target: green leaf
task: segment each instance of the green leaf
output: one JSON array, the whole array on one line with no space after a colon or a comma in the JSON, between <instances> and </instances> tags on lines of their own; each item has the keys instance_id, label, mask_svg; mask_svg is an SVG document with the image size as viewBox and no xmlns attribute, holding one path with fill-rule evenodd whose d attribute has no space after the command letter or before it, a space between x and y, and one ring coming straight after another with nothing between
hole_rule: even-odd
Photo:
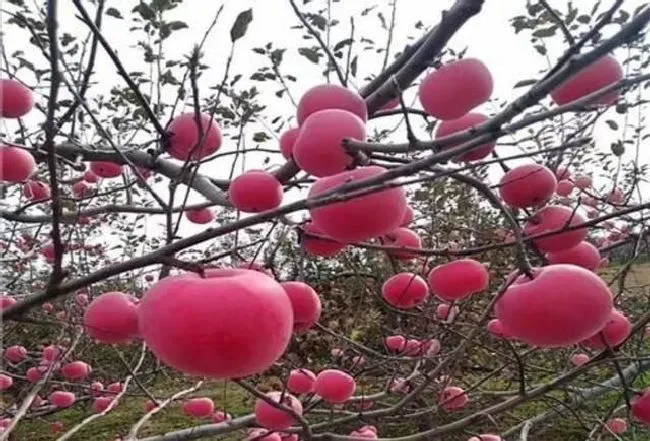
<instances>
[{"instance_id":1,"label":"green leaf","mask_svg":"<svg viewBox=\"0 0 650 441\"><path fill-rule=\"evenodd\" d=\"M576 20L581 23L586 24L590 23L591 19L591 17L587 15L579 15Z\"/></svg>"},{"instance_id":2,"label":"green leaf","mask_svg":"<svg viewBox=\"0 0 650 441\"><path fill-rule=\"evenodd\" d=\"M106 15L119 19L123 19L123 17L120 12L120 11L115 8L111 7L106 10Z\"/></svg>"},{"instance_id":3,"label":"green leaf","mask_svg":"<svg viewBox=\"0 0 650 441\"><path fill-rule=\"evenodd\" d=\"M529 86L534 84L538 81L534 79L528 79L526 80L522 80L518 82L514 85L514 88Z\"/></svg>"},{"instance_id":4,"label":"green leaf","mask_svg":"<svg viewBox=\"0 0 650 441\"><path fill-rule=\"evenodd\" d=\"M537 30L532 33L532 36L535 37L539 38L550 37L554 35L557 29L557 28L558 27L555 25L545 28L542 28Z\"/></svg>"},{"instance_id":5,"label":"green leaf","mask_svg":"<svg viewBox=\"0 0 650 441\"><path fill-rule=\"evenodd\" d=\"M155 18L155 12L150 6L143 2L140 3L140 4L133 8L132 12L138 12L143 19L147 21L153 21Z\"/></svg>"},{"instance_id":6,"label":"green leaf","mask_svg":"<svg viewBox=\"0 0 650 441\"><path fill-rule=\"evenodd\" d=\"M338 51L344 47L351 44L353 40L350 37L339 42L334 46L333 51L334 52Z\"/></svg>"},{"instance_id":7,"label":"green leaf","mask_svg":"<svg viewBox=\"0 0 650 441\"><path fill-rule=\"evenodd\" d=\"M246 34L249 25L253 19L253 14L252 9L248 9L239 13L230 31L231 41L234 42L242 37Z\"/></svg>"},{"instance_id":8,"label":"green leaf","mask_svg":"<svg viewBox=\"0 0 650 441\"><path fill-rule=\"evenodd\" d=\"M546 47L542 45L534 45L534 48L542 55L546 55L547 51Z\"/></svg>"},{"instance_id":9,"label":"green leaf","mask_svg":"<svg viewBox=\"0 0 650 441\"><path fill-rule=\"evenodd\" d=\"M353 77L356 77L357 71L358 60L358 56L355 56L352 60L350 66L350 72Z\"/></svg>"},{"instance_id":10,"label":"green leaf","mask_svg":"<svg viewBox=\"0 0 650 441\"><path fill-rule=\"evenodd\" d=\"M171 21L173 22L169 22L168 24L172 31L173 30L177 30L185 28L188 28L188 26L185 22L181 21Z\"/></svg>"},{"instance_id":11,"label":"green leaf","mask_svg":"<svg viewBox=\"0 0 650 441\"><path fill-rule=\"evenodd\" d=\"M611 130L618 130L619 126L618 125L615 121L611 120L605 120L606 124L608 125Z\"/></svg>"},{"instance_id":12,"label":"green leaf","mask_svg":"<svg viewBox=\"0 0 650 441\"><path fill-rule=\"evenodd\" d=\"M318 49L310 48L303 48L298 48L298 52L314 63L318 63L321 56L321 54L316 50Z\"/></svg>"}]
</instances>

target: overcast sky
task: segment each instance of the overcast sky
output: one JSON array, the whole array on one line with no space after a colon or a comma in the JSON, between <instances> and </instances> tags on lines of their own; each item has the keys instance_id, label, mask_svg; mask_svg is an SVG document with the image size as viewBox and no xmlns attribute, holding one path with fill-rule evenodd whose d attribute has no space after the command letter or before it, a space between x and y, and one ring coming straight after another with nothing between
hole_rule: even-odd
<instances>
[{"instance_id":1,"label":"overcast sky","mask_svg":"<svg viewBox=\"0 0 650 441\"><path fill-rule=\"evenodd\" d=\"M298 54L297 47L314 44L301 39L301 31L289 28L299 23L287 0L226 0L224 9L213 33L205 45L203 62L212 68L201 79L201 90L220 83L231 44L228 32L238 13L252 6L254 17L247 34L237 45L232 72L249 75L266 62L263 58L250 50L272 41L275 47L287 47L283 69L299 78L298 82L289 84L292 94L297 98L310 87L324 81L319 75L323 66L317 67ZM483 11L451 39L450 47L459 50L468 47L467 56L481 58L491 70L495 81L494 97L509 100L522 93L525 89L513 89L513 85L523 79L537 78L549 63L561 55L564 47L560 38L549 45L549 60L535 52L527 34L515 35L509 21L511 17L525 13L525 0L486 0ZM169 14L167 20L183 20L191 27L176 32L165 43L166 56L169 60L189 53L202 37L222 2L197 0L185 0L182 5ZM343 0L332 3L332 16L343 23L332 30L331 45L349 36L349 17L370 6L380 5L372 14L356 20L356 35L374 39L380 47L385 45L386 33L381 28L375 12L380 11L390 19L389 1L357 0ZM442 11L454 3L450 0L423 1L419 0L398 0L396 24L391 54L401 50L409 41L407 37L418 37L424 32L413 27L420 20L428 27L437 24ZM149 69L143 64L141 52L135 48L136 38L128 34L129 10L139 2L108 0L107 7L117 7L122 13L124 20L106 16L103 29L104 34L118 52L128 71ZM107 91L121 81L109 59L100 48L94 85L90 94ZM75 17L72 2L60 2L60 31L83 36L87 30ZM269 119L280 113L288 117L294 114L294 108L288 99L277 99L272 93L279 88L275 85L263 90L265 97L262 101L270 107ZM360 70L365 73L378 72L384 56L362 51L359 62ZM26 46L21 38L8 38L16 31L12 30L4 40L9 53L19 49L27 49L29 57L42 63L42 56ZM616 135L605 126L596 129L596 144L599 149L608 149ZM205 173L219 177L226 177L231 165L228 161L219 160L201 169ZM246 158L246 168L259 168L266 154L256 154ZM591 0L574 0L573 4L587 14L595 2ZM301 0L297 2L304 11L311 11L327 3L319 0L303 5ZM631 12L643 2L639 0L626 0L623 8ZM35 111L27 120L32 125L42 123L42 115ZM564 11L568 2L564 0L548 0L551 4ZM282 156L271 156L271 164L278 166L282 163ZM650 159L650 149L645 149L641 161L646 164ZM487 105L478 110L489 113L494 111L494 106ZM405 131L396 134L395 141L405 141ZM22 79L29 84L34 84L34 79L25 73ZM225 142L222 152L234 147L231 142ZM169 88L169 102L173 101L175 90ZM413 87L406 96L410 100L416 92ZM361 87L363 74L352 87ZM604 11L614 0L602 2ZM0 128L12 128L3 120ZM194 194L192 201L203 200ZM276 143L269 143L265 148L272 148ZM624 54L615 53L621 60Z\"/></svg>"}]
</instances>

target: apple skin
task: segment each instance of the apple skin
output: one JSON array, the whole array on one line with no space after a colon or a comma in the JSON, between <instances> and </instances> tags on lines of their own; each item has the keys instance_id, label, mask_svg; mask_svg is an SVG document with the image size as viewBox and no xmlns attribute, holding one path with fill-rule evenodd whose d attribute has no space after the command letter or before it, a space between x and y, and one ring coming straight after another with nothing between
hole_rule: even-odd
<instances>
[{"instance_id":1,"label":"apple skin","mask_svg":"<svg viewBox=\"0 0 650 441\"><path fill-rule=\"evenodd\" d=\"M554 102L558 105L570 103L618 81L623 78L623 70L617 59L610 55L606 55L601 58L590 65L581 70L554 89L550 94ZM610 105L616 102L621 93L619 90L606 94L589 104L599 104Z\"/></svg>"},{"instance_id":2,"label":"apple skin","mask_svg":"<svg viewBox=\"0 0 650 441\"><path fill-rule=\"evenodd\" d=\"M202 418L210 416L214 410L214 404L213 400L207 397L198 397L196 398L192 398L184 402L183 406L183 410L186 415L197 418Z\"/></svg>"},{"instance_id":3,"label":"apple skin","mask_svg":"<svg viewBox=\"0 0 650 441\"><path fill-rule=\"evenodd\" d=\"M459 259L446 264L439 265L435 267L429 272L428 281L432 293L441 299L447 301L460 300L484 290L489 286L489 273L483 264L473 259Z\"/></svg>"},{"instance_id":4,"label":"apple skin","mask_svg":"<svg viewBox=\"0 0 650 441\"><path fill-rule=\"evenodd\" d=\"M262 399L257 399L254 411L257 423L263 427L272 430L281 430L286 429L296 423L295 418L288 413L276 408ZM303 407L300 401L295 397L290 394L281 392L274 391L267 394L268 398L277 403L281 403L283 406L288 408L298 415L302 415L303 411Z\"/></svg>"},{"instance_id":5,"label":"apple skin","mask_svg":"<svg viewBox=\"0 0 650 441\"><path fill-rule=\"evenodd\" d=\"M298 137L300 132L300 128L291 128L282 133L279 140L279 147L282 154L284 158L288 160L292 158L293 154L293 148Z\"/></svg>"},{"instance_id":6,"label":"apple skin","mask_svg":"<svg viewBox=\"0 0 650 441\"><path fill-rule=\"evenodd\" d=\"M18 345L14 345L6 349L4 354L7 359L13 363L17 363L23 360L27 357L27 351L25 347Z\"/></svg>"},{"instance_id":7,"label":"apple skin","mask_svg":"<svg viewBox=\"0 0 650 441\"><path fill-rule=\"evenodd\" d=\"M27 181L37 170L37 166L34 157L28 152L20 148L10 146L0 143L0 181L15 183L21 183Z\"/></svg>"},{"instance_id":8,"label":"apple skin","mask_svg":"<svg viewBox=\"0 0 650 441\"><path fill-rule=\"evenodd\" d=\"M310 370L301 368L299 369L294 369L291 371L287 380L287 389L291 392L297 394L305 394L313 392L316 375Z\"/></svg>"},{"instance_id":9,"label":"apple skin","mask_svg":"<svg viewBox=\"0 0 650 441\"><path fill-rule=\"evenodd\" d=\"M426 281L421 277L413 273L403 272L390 277L382 286L382 295L386 302L397 308L404 309L411 309L425 302L429 296L429 290Z\"/></svg>"},{"instance_id":10,"label":"apple skin","mask_svg":"<svg viewBox=\"0 0 650 441\"><path fill-rule=\"evenodd\" d=\"M619 435L625 433L628 428L627 420L623 418L614 418L607 421L606 425L609 430L615 434Z\"/></svg>"},{"instance_id":11,"label":"apple skin","mask_svg":"<svg viewBox=\"0 0 650 441\"><path fill-rule=\"evenodd\" d=\"M449 411L458 410L464 408L469 402L469 398L466 392L462 388L455 386L446 386L442 391L440 395L438 403L444 410Z\"/></svg>"},{"instance_id":12,"label":"apple skin","mask_svg":"<svg viewBox=\"0 0 650 441\"><path fill-rule=\"evenodd\" d=\"M324 84L315 86L308 90L301 98L298 104L297 113L298 124L302 126L305 120L311 115L316 112L327 109L338 109L345 110L354 114L364 122L368 119L367 107L363 98L355 92L341 86L330 84Z\"/></svg>"},{"instance_id":13,"label":"apple skin","mask_svg":"<svg viewBox=\"0 0 650 441\"><path fill-rule=\"evenodd\" d=\"M442 120L450 120L460 118L471 110L489 99L493 90L493 81L491 73L482 61L474 58L465 58L460 60L451 62L426 75L419 87L418 97L425 111L430 115Z\"/></svg>"},{"instance_id":14,"label":"apple skin","mask_svg":"<svg viewBox=\"0 0 650 441\"><path fill-rule=\"evenodd\" d=\"M195 224L205 224L209 223L213 221L215 217L213 211L208 208L203 208L201 209L195 209L186 211L185 214L186 218L191 222Z\"/></svg>"},{"instance_id":15,"label":"apple skin","mask_svg":"<svg viewBox=\"0 0 650 441\"><path fill-rule=\"evenodd\" d=\"M200 115L201 124L203 132L203 139L199 139L199 129L193 112L188 112L175 117L170 123L166 130L172 135L169 138L169 148L168 152L173 158L185 161L189 159L191 154L191 160L198 160L213 154L220 149L222 142L222 138L221 129L218 123L210 114L202 113ZM200 140L202 142L199 147Z\"/></svg>"},{"instance_id":16,"label":"apple skin","mask_svg":"<svg viewBox=\"0 0 650 441\"><path fill-rule=\"evenodd\" d=\"M579 228L561 232L567 225L572 227L584 223L582 216L571 209L560 205L550 205L544 207L535 213L524 226L524 231L527 236L534 236L557 231L557 233L535 239L533 241L540 250L546 252L553 252L569 249L577 245L585 239L588 233L588 228Z\"/></svg>"},{"instance_id":17,"label":"apple skin","mask_svg":"<svg viewBox=\"0 0 650 441\"><path fill-rule=\"evenodd\" d=\"M317 375L314 387L314 392L326 401L330 403L338 404L346 402L354 393L356 389L356 382L352 376L342 371L334 369L327 369L322 371Z\"/></svg>"},{"instance_id":18,"label":"apple skin","mask_svg":"<svg viewBox=\"0 0 650 441\"><path fill-rule=\"evenodd\" d=\"M621 310L613 309L610 318L604 328L599 332L582 342L581 344L595 350L601 350L607 348L608 346L614 348L622 344L629 336L632 330L632 325L629 320Z\"/></svg>"},{"instance_id":19,"label":"apple skin","mask_svg":"<svg viewBox=\"0 0 650 441\"><path fill-rule=\"evenodd\" d=\"M647 426L650 426L650 388L647 388L640 394L635 397L631 400L631 412L634 418Z\"/></svg>"},{"instance_id":20,"label":"apple skin","mask_svg":"<svg viewBox=\"0 0 650 441\"><path fill-rule=\"evenodd\" d=\"M21 118L30 112L34 106L34 100L32 91L20 82L16 80L4 78L0 80L0 111L0 117L5 118Z\"/></svg>"},{"instance_id":21,"label":"apple skin","mask_svg":"<svg viewBox=\"0 0 650 441\"><path fill-rule=\"evenodd\" d=\"M421 249L422 247L422 242L420 236L414 231L407 228L401 227L381 237L384 246L397 247L403 247ZM397 251L389 250L388 253L398 259L407 261L418 257L418 254L407 251Z\"/></svg>"},{"instance_id":22,"label":"apple skin","mask_svg":"<svg viewBox=\"0 0 650 441\"><path fill-rule=\"evenodd\" d=\"M553 172L545 166L538 164L526 164L514 168L507 172L500 180L499 192L505 203L512 207L521 208L533 207L544 203L552 197L557 187L557 181Z\"/></svg>"},{"instance_id":23,"label":"apple skin","mask_svg":"<svg viewBox=\"0 0 650 441\"><path fill-rule=\"evenodd\" d=\"M294 330L298 332L304 332L312 328L319 319L321 315L322 307L320 299L317 293L312 287L305 283L296 281L280 283L284 289L292 304L294 320Z\"/></svg>"},{"instance_id":24,"label":"apple skin","mask_svg":"<svg viewBox=\"0 0 650 441\"><path fill-rule=\"evenodd\" d=\"M281 205L283 197L283 190L282 185L272 174L265 171L255 170L250 170L236 177L232 182L228 189L228 195L235 208L246 213L257 213L275 209Z\"/></svg>"},{"instance_id":25,"label":"apple skin","mask_svg":"<svg viewBox=\"0 0 650 441\"><path fill-rule=\"evenodd\" d=\"M23 195L31 201L35 202L39 202L47 200L51 197L51 191L49 185L46 184L40 181L32 180L28 180L23 186Z\"/></svg>"},{"instance_id":26,"label":"apple skin","mask_svg":"<svg viewBox=\"0 0 650 441\"><path fill-rule=\"evenodd\" d=\"M187 274L168 277L158 282L146 292L139 306L140 333L151 350L164 363L189 375L200 375L223 379L247 376L265 371L280 357L288 345L293 330L293 313L291 303L282 286L271 278L255 271L240 269L212 270L206 271L206 279ZM191 316L191 326L186 320Z\"/></svg>"},{"instance_id":27,"label":"apple skin","mask_svg":"<svg viewBox=\"0 0 650 441\"><path fill-rule=\"evenodd\" d=\"M577 245L566 250L546 253L546 257L550 264L571 264L583 267L591 271L595 271L599 267L601 260L600 251L593 245L586 241L582 241Z\"/></svg>"},{"instance_id":28,"label":"apple skin","mask_svg":"<svg viewBox=\"0 0 650 441\"><path fill-rule=\"evenodd\" d=\"M138 336L138 320L137 311L138 307L133 297L121 292L109 292L103 294L96 298L90 303L85 311L83 320L86 331L89 336L103 343L113 344L114 343L126 343Z\"/></svg>"},{"instance_id":29,"label":"apple skin","mask_svg":"<svg viewBox=\"0 0 650 441\"><path fill-rule=\"evenodd\" d=\"M587 354L583 353L579 353L571 356L570 360L573 365L577 367L589 362L590 358L591 357Z\"/></svg>"},{"instance_id":30,"label":"apple skin","mask_svg":"<svg viewBox=\"0 0 650 441\"><path fill-rule=\"evenodd\" d=\"M339 242L346 243L365 240L388 233L396 229L402 223L407 204L404 188L394 187L368 194L342 202L338 202L310 209L312 222L326 234ZM332 191L349 182L356 182L376 177L385 173L387 169L377 166L367 166L319 179L312 186L309 191L309 197L314 198L327 192ZM378 217L377 213L383 214Z\"/></svg>"},{"instance_id":31,"label":"apple skin","mask_svg":"<svg viewBox=\"0 0 650 441\"><path fill-rule=\"evenodd\" d=\"M535 278L531 280L524 275L518 277L507 289L495 304L496 317L500 320L505 331L516 338L529 344L545 348L564 347L579 343L603 329L610 317L613 307L611 292L605 282L592 272L574 265L558 264L532 270Z\"/></svg>"}]
</instances>

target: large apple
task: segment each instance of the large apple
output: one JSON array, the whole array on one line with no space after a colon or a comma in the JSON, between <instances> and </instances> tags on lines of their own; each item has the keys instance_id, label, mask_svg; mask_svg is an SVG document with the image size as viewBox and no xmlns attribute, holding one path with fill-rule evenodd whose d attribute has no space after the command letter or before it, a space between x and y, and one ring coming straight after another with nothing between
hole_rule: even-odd
<instances>
[{"instance_id":1,"label":"large apple","mask_svg":"<svg viewBox=\"0 0 650 441\"><path fill-rule=\"evenodd\" d=\"M404 309L409 309L417 306L423 303L429 296L429 290L426 281L421 277L413 273L404 272L395 275L388 279L382 286L382 295L387 303L397 308Z\"/></svg>"},{"instance_id":2,"label":"large apple","mask_svg":"<svg viewBox=\"0 0 650 441\"><path fill-rule=\"evenodd\" d=\"M166 364L187 374L208 376L223 379L241 377L259 373L269 368L282 354L288 345L293 330L293 314L291 302L282 286L271 278L255 271L240 269L213 269L205 271L206 279L191 274L186 274L164 278L147 291L139 306L139 318L140 332L152 352Z\"/></svg>"},{"instance_id":3,"label":"large apple","mask_svg":"<svg viewBox=\"0 0 650 441\"><path fill-rule=\"evenodd\" d=\"M84 314L84 326L89 336L103 343L124 343L129 341L138 336L138 320L137 311L138 307L132 296L119 292L109 292L101 295L93 300L89 305Z\"/></svg>"},{"instance_id":4,"label":"large apple","mask_svg":"<svg viewBox=\"0 0 650 441\"><path fill-rule=\"evenodd\" d=\"M301 332L309 330L320 318L322 308L320 298L314 289L306 283L297 281L290 281L281 284L289 298L292 305L294 320L294 331Z\"/></svg>"},{"instance_id":5,"label":"large apple","mask_svg":"<svg viewBox=\"0 0 650 441\"><path fill-rule=\"evenodd\" d=\"M329 176L343 171L353 163L354 158L344 149L343 140L347 138L359 140L365 140L366 136L365 124L358 116L348 111L339 109L326 109L311 114L302 124L299 135L293 147L293 157L297 165L304 171L317 177Z\"/></svg>"},{"instance_id":6,"label":"large apple","mask_svg":"<svg viewBox=\"0 0 650 441\"><path fill-rule=\"evenodd\" d=\"M532 345L543 347L564 347L579 343L603 329L610 318L613 306L611 293L606 283L593 273L575 265L560 264L533 269L534 279L529 279L525 274L517 277L495 304L496 315L502 324L505 331L516 338Z\"/></svg>"},{"instance_id":7,"label":"large apple","mask_svg":"<svg viewBox=\"0 0 650 441\"><path fill-rule=\"evenodd\" d=\"M505 203L513 207L520 208L533 207L544 203L551 198L556 189L557 181L555 176L552 171L543 165L535 164L526 164L514 168L507 172L500 181L499 192Z\"/></svg>"},{"instance_id":8,"label":"large apple","mask_svg":"<svg viewBox=\"0 0 650 441\"><path fill-rule=\"evenodd\" d=\"M8 146L0 143L0 181L15 183L25 182L36 172L37 168L34 157L27 151L17 147Z\"/></svg>"},{"instance_id":9,"label":"large apple","mask_svg":"<svg viewBox=\"0 0 650 441\"><path fill-rule=\"evenodd\" d=\"M354 114L365 122L368 117L366 104L362 97L355 92L341 86L330 84L323 84L311 88L302 96L298 104L297 115L298 123L302 126L303 122L311 115L316 112L327 109L338 109L345 110Z\"/></svg>"},{"instance_id":10,"label":"large apple","mask_svg":"<svg viewBox=\"0 0 650 441\"><path fill-rule=\"evenodd\" d=\"M559 264L561 263L577 265L590 270L593 271L598 268L601 258L599 250L592 244L586 241L582 241L577 245L569 249L546 253L546 257L551 264Z\"/></svg>"},{"instance_id":11,"label":"large apple","mask_svg":"<svg viewBox=\"0 0 650 441\"><path fill-rule=\"evenodd\" d=\"M443 121L437 127L435 135L435 139L437 139L471 129L487 121L488 117L480 113L468 113L456 119ZM484 158L490 154L494 149L496 144L495 142L488 142L488 143L476 146L470 151L458 156L457 160L467 162L476 161ZM459 143L446 146L446 148L458 147Z\"/></svg>"},{"instance_id":12,"label":"large apple","mask_svg":"<svg viewBox=\"0 0 650 441\"><path fill-rule=\"evenodd\" d=\"M395 230L402 223L407 204L404 190L400 187L393 187L350 199L345 201L332 203L319 207L310 209L312 222L325 233L337 241L347 243L357 241L363 241ZM309 190L309 197L313 199L327 192L333 191L345 184L364 180L379 176L386 172L384 168L377 166L367 166L344 172L317 180Z\"/></svg>"},{"instance_id":13,"label":"large apple","mask_svg":"<svg viewBox=\"0 0 650 441\"><path fill-rule=\"evenodd\" d=\"M256 213L274 209L280 206L283 198L283 190L282 185L272 174L265 171L257 170L250 170L238 176L233 180L228 189L228 195L234 207L243 212L250 213Z\"/></svg>"},{"instance_id":14,"label":"large apple","mask_svg":"<svg viewBox=\"0 0 650 441\"><path fill-rule=\"evenodd\" d=\"M535 245L541 250L547 252L554 252L569 249L577 245L584 240L588 232L587 228L579 228L562 232L565 228L579 225L585 222L581 215L567 207L556 205L551 205L542 208L533 215L525 225L524 230L527 236L532 236L555 232L547 236L534 239Z\"/></svg>"},{"instance_id":15,"label":"large apple","mask_svg":"<svg viewBox=\"0 0 650 441\"><path fill-rule=\"evenodd\" d=\"M259 425L272 430L281 430L289 428L292 424L296 424L295 418L288 413L271 405L264 400L258 399L255 405L255 415L256 421ZM267 397L273 401L291 410L298 415L302 415L303 411L303 407L300 401L292 395L287 393L274 391L267 394Z\"/></svg>"},{"instance_id":16,"label":"large apple","mask_svg":"<svg viewBox=\"0 0 650 441\"><path fill-rule=\"evenodd\" d=\"M414 231L407 228L401 227L381 237L384 246L397 247L418 248L422 248L422 242L420 236ZM391 250L388 253L400 260L410 260L418 257L418 254L407 251L395 251Z\"/></svg>"},{"instance_id":17,"label":"large apple","mask_svg":"<svg viewBox=\"0 0 650 441\"><path fill-rule=\"evenodd\" d=\"M418 97L423 107L428 114L438 119L447 120L459 118L471 110L489 99L493 90L493 80L490 72L482 61L472 58L467 58L451 62L428 74L423 80L419 88Z\"/></svg>"},{"instance_id":18,"label":"large apple","mask_svg":"<svg viewBox=\"0 0 650 441\"><path fill-rule=\"evenodd\" d=\"M555 103L559 105L570 103L610 85L615 83L623 78L623 71L618 61L612 55L606 55L585 68L581 70L554 89L550 94ZM602 104L609 105L614 103L620 95L620 90L608 93L589 104Z\"/></svg>"},{"instance_id":19,"label":"large apple","mask_svg":"<svg viewBox=\"0 0 650 441\"><path fill-rule=\"evenodd\" d=\"M436 266L430 272L428 276L428 280L432 293L441 299L448 301L459 300L487 289L489 282L489 274L484 265L479 262L472 259L461 259L449 263Z\"/></svg>"},{"instance_id":20,"label":"large apple","mask_svg":"<svg viewBox=\"0 0 650 441\"><path fill-rule=\"evenodd\" d=\"M19 118L24 116L34 107L33 95L30 89L25 86L20 82L15 80L5 78L0 80L0 116L4 118Z\"/></svg>"},{"instance_id":21,"label":"large apple","mask_svg":"<svg viewBox=\"0 0 650 441\"><path fill-rule=\"evenodd\" d=\"M196 160L206 157L218 151L222 143L222 138L221 129L217 121L213 119L210 114L202 113L200 115L201 126L203 137L199 138L199 127L196 122L194 112L180 114L172 120L166 130L170 133L169 142L169 148L168 153L174 158L185 161L189 159Z\"/></svg>"},{"instance_id":22,"label":"large apple","mask_svg":"<svg viewBox=\"0 0 650 441\"><path fill-rule=\"evenodd\" d=\"M356 389L356 381L352 376L342 371L334 369L327 369L322 371L317 375L314 387L315 393L326 401L337 404L346 402L354 393Z\"/></svg>"}]
</instances>

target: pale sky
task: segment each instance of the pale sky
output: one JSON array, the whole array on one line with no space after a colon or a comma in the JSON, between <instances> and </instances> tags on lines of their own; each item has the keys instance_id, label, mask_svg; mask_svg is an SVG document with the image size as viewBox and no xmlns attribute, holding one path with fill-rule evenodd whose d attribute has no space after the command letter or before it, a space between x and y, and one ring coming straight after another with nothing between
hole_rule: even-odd
<instances>
[{"instance_id":1,"label":"pale sky","mask_svg":"<svg viewBox=\"0 0 650 441\"><path fill-rule=\"evenodd\" d=\"M214 31L205 46L203 62L212 68L203 76L200 85L204 91L220 82L231 45L229 31L238 13L252 6L254 18L245 37L237 43L232 74L243 73L245 79L261 65L268 65L268 61L250 50L272 41L275 47L286 47L282 70L299 78L288 86L296 99L311 86L324 82L319 74L322 70L297 53L297 47L315 44L314 40L302 41L300 30L289 29L299 23L287 0L226 0L224 9ZM481 58L492 72L495 83L493 97L508 100L524 92L525 88L513 89L513 85L521 80L540 77L539 73L548 66L549 61L536 52L529 40L529 33L514 34L509 18L525 13L525 0L486 0L483 11L471 20L452 39L449 46L458 51L468 46L467 56ZM166 58L175 58L188 54L207 29L221 3L198 0L185 0L184 4L168 14L167 20L183 20L191 27L177 31L165 43ZM356 35L374 39L381 48L385 45L386 34L381 28L376 13L380 10L389 21L390 9L388 1L343 0L332 2L332 17L340 20L342 24L332 29L331 45L349 36L349 17L370 6L381 4L376 10L356 20ZM442 11L453 4L452 0L423 1L419 0L398 0L396 24L391 54L401 50L408 41L407 36L418 38L424 32L413 27L420 20L427 26L436 25ZM118 52L128 71L147 70L140 51L135 48L136 38L128 34L129 12L138 2L109 0L106 7L117 7L126 19L104 18L103 33ZM122 83L109 59L100 47L94 80L99 83L88 93L107 92L113 85ZM264 95L262 101L270 108L269 119L280 114L290 118L295 112L290 100L276 98L273 93L279 86L264 88L263 83L257 83ZM71 2L60 2L60 31L85 36L86 28L74 17L75 11ZM380 68L383 57L369 51L360 53L358 78L354 85L361 88L363 76ZM8 38L16 31L12 29L5 40L9 54L18 49L29 51L29 58L42 66L43 58L18 38ZM230 160L221 159L201 168L203 173L216 177L227 177L231 164ZM597 149L607 150L617 135L602 124L595 131ZM559 37L548 48L551 62L561 55L564 47ZM259 168L266 154L247 155L245 168ZM326 1L318 0L303 6L302 1L296 2L305 13L325 5ZM593 0L574 0L573 4L587 14L593 4ZM34 126L44 121L40 112L33 112L25 121ZM625 0L623 8L631 12L644 2L639 0ZM564 11L568 2L564 0L549 0L550 4ZM271 166L278 166L284 161L279 154L271 157ZM21 78L32 86L35 80L23 69ZM392 138L397 142L405 142L405 131L401 130ZM650 149L646 149L641 158L642 163L650 162ZM504 155L517 153L507 146L497 150ZM232 142L226 140L220 153L233 148ZM412 88L405 96L410 103L417 88ZM382 119L381 124L393 125L399 119ZM489 113L494 111L493 104L477 109ZM169 87L169 102L173 102L176 89ZM276 148L278 143L268 142L263 148ZM286 200L295 200L300 194L288 194ZM1 121L0 129L11 128L6 121ZM193 195L191 201L197 202L203 199L198 195ZM602 1L604 11L613 1ZM261 127L250 127L249 137ZM620 61L625 54L615 53ZM2 6L11 10L12 6L6 3ZM158 186L163 192L167 184ZM236 169L242 171L240 162ZM39 99L44 106L45 99Z\"/></svg>"}]
</instances>

